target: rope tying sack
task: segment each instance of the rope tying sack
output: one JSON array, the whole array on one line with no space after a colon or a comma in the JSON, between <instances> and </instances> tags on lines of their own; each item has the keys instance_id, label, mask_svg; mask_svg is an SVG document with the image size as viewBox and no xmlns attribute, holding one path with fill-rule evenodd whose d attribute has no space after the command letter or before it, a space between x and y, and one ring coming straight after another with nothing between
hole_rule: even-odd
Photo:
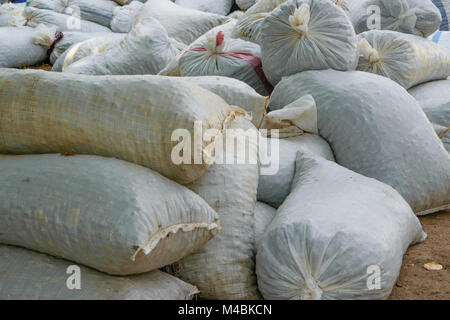
<instances>
[{"instance_id":1,"label":"rope tying sack","mask_svg":"<svg viewBox=\"0 0 450 320\"><path fill-rule=\"evenodd\" d=\"M368 62L372 64L376 63L380 61L380 56L377 50L372 47L366 39L362 39L360 42L360 51L363 56Z\"/></svg>"},{"instance_id":2,"label":"rope tying sack","mask_svg":"<svg viewBox=\"0 0 450 320\"><path fill-rule=\"evenodd\" d=\"M303 35L307 33L308 31L308 24L310 20L310 8L308 4L302 4L302 5L298 7L295 11L293 15L289 16L289 24L298 32Z\"/></svg>"},{"instance_id":3,"label":"rope tying sack","mask_svg":"<svg viewBox=\"0 0 450 320\"><path fill-rule=\"evenodd\" d=\"M40 45L44 47L48 47L47 55L50 56L54 49L56 44L62 39L63 39L64 35L62 32L57 32L57 26L48 26L41 24L36 27L36 30L32 38L35 44Z\"/></svg>"}]
</instances>

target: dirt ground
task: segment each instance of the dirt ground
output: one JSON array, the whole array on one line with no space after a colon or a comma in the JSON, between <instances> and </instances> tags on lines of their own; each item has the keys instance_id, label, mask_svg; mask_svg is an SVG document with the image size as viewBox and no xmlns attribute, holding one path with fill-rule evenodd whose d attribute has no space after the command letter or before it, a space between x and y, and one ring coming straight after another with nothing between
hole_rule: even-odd
<instances>
[{"instance_id":1,"label":"dirt ground","mask_svg":"<svg viewBox=\"0 0 450 320\"><path fill-rule=\"evenodd\" d=\"M428 237L427 240L420 244L410 247L404 257L402 269L398 280L389 299L394 300L446 300L450 299L450 210L437 213L419 218ZM435 262L442 265L443 269L439 271L429 271L424 268L424 264L429 262Z\"/></svg>"},{"instance_id":2,"label":"dirt ground","mask_svg":"<svg viewBox=\"0 0 450 320\"><path fill-rule=\"evenodd\" d=\"M51 71L52 67L52 66L48 64L44 64L42 65L26 67L25 69L33 69L38 70Z\"/></svg>"}]
</instances>

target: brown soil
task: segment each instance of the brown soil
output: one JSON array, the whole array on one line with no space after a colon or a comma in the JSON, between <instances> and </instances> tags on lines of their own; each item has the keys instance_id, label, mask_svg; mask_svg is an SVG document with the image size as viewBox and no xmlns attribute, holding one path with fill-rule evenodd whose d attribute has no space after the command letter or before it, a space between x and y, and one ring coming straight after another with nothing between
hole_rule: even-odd
<instances>
[{"instance_id":1,"label":"brown soil","mask_svg":"<svg viewBox=\"0 0 450 320\"><path fill-rule=\"evenodd\" d=\"M410 247L403 259L403 264L399 278L395 286L389 299L394 300L446 300L450 299L450 210L426 216L420 218L423 227L428 236L427 240L420 244ZM424 263L435 262L442 265L443 269L439 271L429 271L424 268Z\"/></svg>"},{"instance_id":2,"label":"brown soil","mask_svg":"<svg viewBox=\"0 0 450 320\"><path fill-rule=\"evenodd\" d=\"M38 70L51 71L52 67L51 65L47 64L42 64L44 65L33 66L27 67L23 69L33 69Z\"/></svg>"}]
</instances>

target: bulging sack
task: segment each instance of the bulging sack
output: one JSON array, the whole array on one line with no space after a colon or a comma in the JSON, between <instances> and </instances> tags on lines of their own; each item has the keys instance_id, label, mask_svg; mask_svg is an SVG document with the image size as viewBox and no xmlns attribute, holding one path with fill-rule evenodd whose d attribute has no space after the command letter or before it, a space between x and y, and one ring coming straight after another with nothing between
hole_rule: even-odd
<instances>
[{"instance_id":1,"label":"bulging sack","mask_svg":"<svg viewBox=\"0 0 450 320\"><path fill-rule=\"evenodd\" d=\"M119 46L120 42L125 38L126 34L116 33L112 33L101 35L97 33L82 33L85 35L94 35L91 37L86 37L86 40L78 41L74 38L74 43L66 50L61 54L58 57L54 62L52 67L52 71L59 72L63 71L72 64L84 58L92 55L101 53L112 48ZM66 33L64 33L64 40L66 37ZM57 48L59 43L60 42L54 47ZM51 55L50 58L52 57L54 50ZM64 43L61 45L65 46Z\"/></svg>"},{"instance_id":2,"label":"bulging sack","mask_svg":"<svg viewBox=\"0 0 450 320\"><path fill-rule=\"evenodd\" d=\"M202 197L218 213L222 229L216 237L206 245L197 251L172 265L167 271L188 282L196 285L200 289L200 299L239 300L259 299L260 295L257 290L254 259L255 241L255 218L254 218L258 180L258 156L257 145L254 139L258 133L255 127L248 121L240 117L233 124L231 128L242 132L227 130L222 141L226 150L218 155L219 162L212 165L205 175L187 186ZM238 149L230 148L228 142L233 146L235 142Z\"/></svg>"},{"instance_id":3,"label":"bulging sack","mask_svg":"<svg viewBox=\"0 0 450 320\"><path fill-rule=\"evenodd\" d=\"M441 47L425 38L417 36L393 31L383 30L372 30L358 35L360 46L360 56L357 70L374 73L392 79L406 89L408 89L416 85L433 80L444 79L450 76L450 50Z\"/></svg>"},{"instance_id":4,"label":"bulging sack","mask_svg":"<svg viewBox=\"0 0 450 320\"><path fill-rule=\"evenodd\" d=\"M196 1L188 0L175 0L175 4L185 8L189 8L194 9L205 12L215 13L216 14L225 16L229 14L234 3L234 0L194 0Z\"/></svg>"},{"instance_id":5,"label":"bulging sack","mask_svg":"<svg viewBox=\"0 0 450 320\"><path fill-rule=\"evenodd\" d=\"M38 44L34 43L34 37L36 30L29 27L0 27L0 68L18 68L35 65L41 63L46 60L48 47L44 47Z\"/></svg>"},{"instance_id":6,"label":"bulging sack","mask_svg":"<svg viewBox=\"0 0 450 320\"><path fill-rule=\"evenodd\" d=\"M206 36L199 39L192 44L178 57L176 70L179 72L172 71L171 73L184 77L193 76L223 76L237 79L246 83L256 90L259 94L267 96L273 89L271 85L267 80L262 69L261 58L261 51L259 45L239 39L233 39L226 37L223 31L212 30Z\"/></svg>"},{"instance_id":7,"label":"bulging sack","mask_svg":"<svg viewBox=\"0 0 450 320\"><path fill-rule=\"evenodd\" d=\"M418 215L426 214L445 209L450 207L450 156L443 148L430 123L416 100L400 86L391 80L377 75L358 71L344 72L327 70L325 71L307 71L283 79L275 89L271 97L270 108L274 110L286 105L305 95L309 94L313 96L317 104L319 134L329 142L337 161L341 165L365 176L374 178L393 187L404 197Z\"/></svg>"},{"instance_id":8,"label":"bulging sack","mask_svg":"<svg viewBox=\"0 0 450 320\"><path fill-rule=\"evenodd\" d=\"M34 28L40 24L44 24L49 26L53 25L56 26L58 31L70 31L93 32L112 32L109 28L90 21L82 20L75 16L71 16L47 10L43 10L31 7L26 7L20 15L13 15L10 19L10 25L15 27L22 26L28 26Z\"/></svg>"},{"instance_id":9,"label":"bulging sack","mask_svg":"<svg viewBox=\"0 0 450 320\"><path fill-rule=\"evenodd\" d=\"M197 292L197 288L163 272L156 270L146 274L129 277L118 277L107 275L83 266L74 266L72 262L18 247L4 245L0 245L0 300L185 300L192 299ZM69 290L67 286L68 270L72 272L80 272L81 278L80 288L75 290Z\"/></svg>"},{"instance_id":10,"label":"bulging sack","mask_svg":"<svg viewBox=\"0 0 450 320\"><path fill-rule=\"evenodd\" d=\"M150 17L143 20L138 24L133 27L132 31L125 36L117 46L113 46L107 50L102 51L96 54L90 55L66 67L63 71L69 73L96 75L122 75L145 74L157 74L183 49L184 45L176 42L175 40L169 38L166 31L160 23L155 19Z\"/></svg>"},{"instance_id":11,"label":"bulging sack","mask_svg":"<svg viewBox=\"0 0 450 320\"><path fill-rule=\"evenodd\" d=\"M75 31L71 32L63 32L62 35L58 36L58 33L55 33L53 37L49 38L49 43L45 39L41 39L42 43L43 41L47 47L51 47L49 60L51 64L55 64L56 60L62 55L73 45L84 41L89 39L96 38L104 38L102 39L120 36L110 32L102 33L103 32L97 33L98 32L88 33Z\"/></svg>"},{"instance_id":12,"label":"bulging sack","mask_svg":"<svg viewBox=\"0 0 450 320\"><path fill-rule=\"evenodd\" d=\"M403 198L394 189L374 179L367 178L344 168L334 163L308 153L299 152L296 162L296 172L290 195L279 209L274 219L267 229L257 248L256 264L259 289L265 299L273 300L286 299L306 300L331 299L385 299L389 296L399 274L403 256L409 245L422 241L426 238L419 221ZM370 274L380 273L380 287L375 290L368 285Z\"/></svg>"},{"instance_id":13,"label":"bulging sack","mask_svg":"<svg viewBox=\"0 0 450 320\"><path fill-rule=\"evenodd\" d=\"M220 229L216 212L196 194L148 169L123 161L92 156L28 155L24 156L0 156L0 211L0 243L21 246L77 262L110 274L123 275L136 274L154 270L177 261L207 243Z\"/></svg>"},{"instance_id":14,"label":"bulging sack","mask_svg":"<svg viewBox=\"0 0 450 320\"><path fill-rule=\"evenodd\" d=\"M167 0L147 0L136 19L134 23L135 24L139 23L144 17L152 17L158 20L168 32L169 37L173 38L178 41L188 45L205 33L213 28L226 22L228 18L224 16L203 12L197 10L181 7Z\"/></svg>"},{"instance_id":15,"label":"bulging sack","mask_svg":"<svg viewBox=\"0 0 450 320\"><path fill-rule=\"evenodd\" d=\"M159 76L90 76L29 70L0 69L0 153L13 154L57 153L70 151L79 154L90 154L117 158L150 168L177 182L184 184L196 180L206 172L211 163L211 149L214 149L214 137L209 141L198 141L190 146L191 155L183 157L184 162L173 161L172 154L179 142L172 139L175 130L180 130L194 138L194 128L200 130L217 129L217 136L234 120L235 111L218 96L194 84Z\"/></svg>"},{"instance_id":16,"label":"bulging sack","mask_svg":"<svg viewBox=\"0 0 450 320\"><path fill-rule=\"evenodd\" d=\"M113 15L113 10L118 6L114 1L108 0L94 0L96 1L88 0L32 0L29 4L30 7L34 7L40 9L44 9L68 15L78 15L81 19L93 22L109 28Z\"/></svg>"},{"instance_id":17,"label":"bulging sack","mask_svg":"<svg viewBox=\"0 0 450 320\"><path fill-rule=\"evenodd\" d=\"M429 0L346 0L349 11L349 15L354 26L356 33L359 34L370 29L389 30L396 31L404 33L427 37L439 29L442 19L439 9Z\"/></svg>"},{"instance_id":18,"label":"bulging sack","mask_svg":"<svg viewBox=\"0 0 450 320\"><path fill-rule=\"evenodd\" d=\"M344 71L356 69L358 58L358 48L356 36L351 22L344 11L329 0L289 0L279 6L266 17L261 26L260 38L263 69L269 81L275 85L285 76L308 70L334 69Z\"/></svg>"}]
</instances>

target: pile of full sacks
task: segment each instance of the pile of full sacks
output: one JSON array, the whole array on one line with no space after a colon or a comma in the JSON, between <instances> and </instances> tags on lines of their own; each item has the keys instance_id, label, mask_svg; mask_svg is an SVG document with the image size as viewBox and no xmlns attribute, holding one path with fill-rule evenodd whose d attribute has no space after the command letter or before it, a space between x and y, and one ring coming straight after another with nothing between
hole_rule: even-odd
<instances>
[{"instance_id":1,"label":"pile of full sacks","mask_svg":"<svg viewBox=\"0 0 450 320\"><path fill-rule=\"evenodd\" d=\"M450 85L449 2L425 0L73 0L29 0L21 4L0 4L0 299L221 299L225 300L290 299L387 299L397 280L407 248L427 238L417 217L450 209ZM81 273L81 284L68 276ZM371 285L372 274L379 274L379 281Z\"/></svg>"}]
</instances>

